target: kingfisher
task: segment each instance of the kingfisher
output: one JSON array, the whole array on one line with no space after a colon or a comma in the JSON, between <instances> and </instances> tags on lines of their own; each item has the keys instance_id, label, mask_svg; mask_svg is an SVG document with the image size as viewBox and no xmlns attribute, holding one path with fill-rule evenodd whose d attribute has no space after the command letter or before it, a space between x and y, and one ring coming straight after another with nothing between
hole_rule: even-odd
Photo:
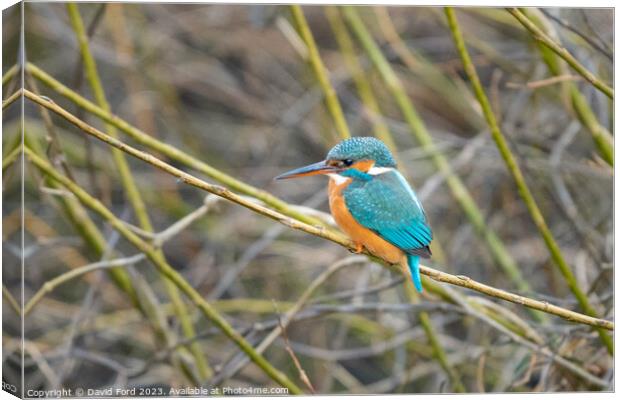
<instances>
[{"instance_id":1,"label":"kingfisher","mask_svg":"<svg viewBox=\"0 0 620 400\"><path fill-rule=\"evenodd\" d=\"M419 270L420 257L429 258L432 254L429 246L433 237L425 212L414 191L397 168L394 158L386 145L378 139L371 137L354 137L340 142L329 151L325 160L287 172L276 177L277 180L323 174L330 178L328 187L329 203L332 216L338 225L354 242L358 253L365 248L371 253L393 264L401 264L406 274L410 274L416 290L422 293L422 286Z\"/></svg>"}]
</instances>

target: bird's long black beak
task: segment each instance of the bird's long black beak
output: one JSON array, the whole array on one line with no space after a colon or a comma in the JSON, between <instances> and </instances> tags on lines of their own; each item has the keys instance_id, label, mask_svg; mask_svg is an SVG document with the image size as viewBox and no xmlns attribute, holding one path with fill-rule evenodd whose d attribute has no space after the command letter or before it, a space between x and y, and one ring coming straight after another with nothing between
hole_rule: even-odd
<instances>
[{"instance_id":1,"label":"bird's long black beak","mask_svg":"<svg viewBox=\"0 0 620 400\"><path fill-rule=\"evenodd\" d=\"M313 164L292 170L282 174L274 178L275 180L279 180L295 178L314 175L325 174L332 172L338 171L338 168L328 165L325 160Z\"/></svg>"}]
</instances>

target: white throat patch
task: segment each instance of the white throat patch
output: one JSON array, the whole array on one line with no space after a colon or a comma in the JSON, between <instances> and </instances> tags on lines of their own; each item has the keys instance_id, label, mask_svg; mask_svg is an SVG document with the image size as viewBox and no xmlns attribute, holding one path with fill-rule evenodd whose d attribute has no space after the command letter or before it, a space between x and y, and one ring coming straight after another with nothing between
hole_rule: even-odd
<instances>
[{"instance_id":1,"label":"white throat patch","mask_svg":"<svg viewBox=\"0 0 620 400\"><path fill-rule=\"evenodd\" d=\"M342 176L338 174L334 173L329 173L328 175L334 182L337 186L339 186L346 183L350 180L350 178Z\"/></svg>"},{"instance_id":2,"label":"white throat patch","mask_svg":"<svg viewBox=\"0 0 620 400\"><path fill-rule=\"evenodd\" d=\"M392 171L393 170L395 170L393 168L383 167L375 167L373 166L368 172L368 174L373 175L377 175Z\"/></svg>"}]
</instances>

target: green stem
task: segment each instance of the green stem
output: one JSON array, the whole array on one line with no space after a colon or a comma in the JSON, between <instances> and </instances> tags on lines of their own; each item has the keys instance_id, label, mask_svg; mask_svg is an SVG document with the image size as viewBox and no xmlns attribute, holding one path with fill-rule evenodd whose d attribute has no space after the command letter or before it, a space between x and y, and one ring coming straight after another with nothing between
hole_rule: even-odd
<instances>
[{"instance_id":1,"label":"green stem","mask_svg":"<svg viewBox=\"0 0 620 400\"><path fill-rule=\"evenodd\" d=\"M336 128L341 139L346 139L351 136L339 101L336 92L330 82L328 73L322 61L312 34L309 27L300 5L290 5L291 12L299 32L307 47L308 51L309 60L320 86L324 93L326 105L334 121Z\"/></svg>"},{"instance_id":2,"label":"green stem","mask_svg":"<svg viewBox=\"0 0 620 400\"><path fill-rule=\"evenodd\" d=\"M7 301L11 308L15 311L18 316L22 316L21 308L19 304L15 298L9 291L3 283L2 288L2 292L3 296Z\"/></svg>"},{"instance_id":3,"label":"green stem","mask_svg":"<svg viewBox=\"0 0 620 400\"><path fill-rule=\"evenodd\" d=\"M7 71L2 77L2 83L3 87L5 85L17 74L18 70L18 66L19 65L15 64L7 70Z\"/></svg>"},{"instance_id":4,"label":"green stem","mask_svg":"<svg viewBox=\"0 0 620 400\"><path fill-rule=\"evenodd\" d=\"M7 155L3 157L2 162L2 169L3 173L13 162L15 162L21 153L21 143L17 143L19 144L13 148Z\"/></svg>"},{"instance_id":5,"label":"green stem","mask_svg":"<svg viewBox=\"0 0 620 400\"><path fill-rule=\"evenodd\" d=\"M446 7L445 11L450 29L458 52L462 60L465 71L468 76L488 124L493 138L503 159L517 186L519 193L527 207L542 237L550 252L552 258L585 313L596 318L596 312L579 286L569 266L566 262L527 184L515 157L511 151L498 125L489 101L480 82L478 75L466 48L454 11L451 7ZM597 328L601 340L613 356L613 342L604 330Z\"/></svg>"},{"instance_id":6,"label":"green stem","mask_svg":"<svg viewBox=\"0 0 620 400\"><path fill-rule=\"evenodd\" d=\"M22 94L21 90L17 90L4 100L3 99L2 108L4 109L6 108L13 103L19 98L23 95Z\"/></svg>"}]
</instances>

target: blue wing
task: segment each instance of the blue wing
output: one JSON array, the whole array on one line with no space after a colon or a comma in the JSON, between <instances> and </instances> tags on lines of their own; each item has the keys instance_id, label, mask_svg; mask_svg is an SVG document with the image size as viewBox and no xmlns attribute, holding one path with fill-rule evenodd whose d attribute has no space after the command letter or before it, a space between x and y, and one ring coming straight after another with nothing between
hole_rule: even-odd
<instances>
[{"instance_id":1,"label":"blue wing","mask_svg":"<svg viewBox=\"0 0 620 400\"><path fill-rule=\"evenodd\" d=\"M432 240L432 232L427 223L425 213L414 192L401 174L396 170L391 170L374 176L368 181L354 180L344 191L345 202L354 219L363 226L375 232L381 237L393 245L410 254L428 258L431 254L428 246Z\"/></svg>"}]
</instances>

